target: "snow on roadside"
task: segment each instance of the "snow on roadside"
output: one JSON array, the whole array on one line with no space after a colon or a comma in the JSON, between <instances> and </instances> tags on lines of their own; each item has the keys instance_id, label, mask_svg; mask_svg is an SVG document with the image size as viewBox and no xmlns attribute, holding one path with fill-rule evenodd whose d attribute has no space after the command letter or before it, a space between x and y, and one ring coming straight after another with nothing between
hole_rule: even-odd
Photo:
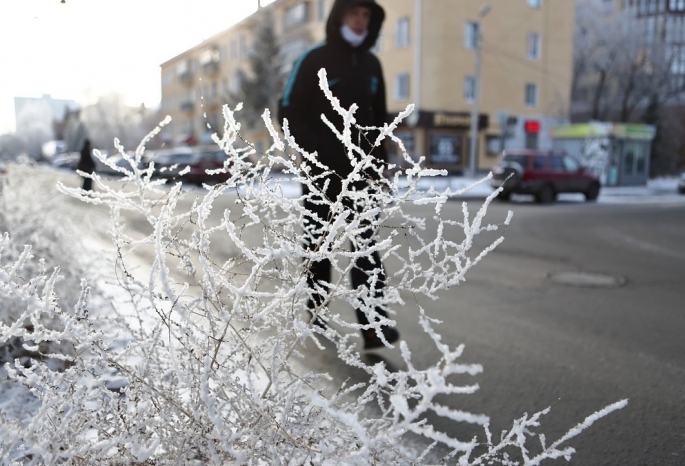
<instances>
[{"instance_id":1,"label":"snow on roadside","mask_svg":"<svg viewBox=\"0 0 685 466\"><path fill-rule=\"evenodd\" d=\"M84 243L85 231L97 229L98 221L74 208L67 197L57 192L54 171L46 172L27 165L9 165L8 174L3 181L3 189L0 199L0 230L10 234L10 244L2 253L3 265L15 261L17 253L26 245L32 246L33 265L44 259L47 270L51 272L54 267L59 267L60 279L56 285L61 307L67 309L72 308L78 300L81 278L85 277L94 282L99 280L100 271L106 270L102 249L87 248ZM0 366L0 412L9 419L26 422L40 405L39 400L24 386L7 380L7 371ZM20 301L6 300L0 314L0 320L6 325L14 322L25 309L25 304ZM7 342L1 349L3 360L11 360L26 352L21 361L27 363L34 353L24 351L21 340ZM107 315L107 300L100 297L95 297L89 310L95 315ZM50 344L48 352L59 351L60 343ZM106 324L108 319L100 319L97 321ZM72 173L73 182L79 182Z\"/></svg>"},{"instance_id":2,"label":"snow on roadside","mask_svg":"<svg viewBox=\"0 0 685 466\"><path fill-rule=\"evenodd\" d=\"M142 327L151 328L158 324L158 317L151 312L136 312L128 294L118 282L113 261L117 253L107 234L109 222L109 213L107 209L82 203L58 192L55 187L57 179L68 186L77 187L81 181L74 173L32 166L12 165L1 197L3 207L0 223L0 228L18 231L18 235L12 234L12 244L19 248L28 243L34 245L34 260L45 258L47 267L61 266L62 290L70 290L78 295L80 278L85 277L92 288L88 309L93 319L107 334L114 335L111 347L113 351L123 350L133 337L124 329L128 326L134 329ZM7 371L0 366L0 413L7 418L26 424L40 406L40 401L24 386L7 379ZM146 282L149 265L139 258L127 257L127 270L135 275L137 279ZM110 390L118 390L128 383L126 378L113 371L107 376L100 377ZM255 387L265 387L269 380L256 374L249 374ZM11 225L31 223L30 235L25 228L15 229ZM0 319L6 324L14 318L0 312ZM76 298L68 295L63 305L72 306ZM52 240L46 242L45 235L49 233ZM41 241L41 245L35 245L36 240ZM130 360L126 363L136 363Z\"/></svg>"}]
</instances>

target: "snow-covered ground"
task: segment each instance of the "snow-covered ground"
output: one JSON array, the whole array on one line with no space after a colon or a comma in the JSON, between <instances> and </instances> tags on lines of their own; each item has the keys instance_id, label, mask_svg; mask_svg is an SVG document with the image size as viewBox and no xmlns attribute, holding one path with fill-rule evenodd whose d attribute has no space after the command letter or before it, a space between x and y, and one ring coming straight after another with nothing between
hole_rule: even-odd
<instances>
[{"instance_id":1,"label":"snow-covered ground","mask_svg":"<svg viewBox=\"0 0 685 466\"><path fill-rule=\"evenodd\" d=\"M647 186L620 186L616 187L602 186L597 203L615 204L622 203L685 203L685 195L678 194L677 189L678 177L665 177L649 180ZM417 184L420 191L427 192L432 188L435 192L451 191L453 199L484 199L494 192L486 178L487 174L480 177L452 176L424 178ZM272 177L280 183L284 196L291 197L298 197L301 193L299 183L291 181L289 175L275 175ZM575 202L585 202L584 195L577 193L559 194L558 201ZM532 200L532 196L521 195L515 196L511 200L525 202Z\"/></svg>"}]
</instances>

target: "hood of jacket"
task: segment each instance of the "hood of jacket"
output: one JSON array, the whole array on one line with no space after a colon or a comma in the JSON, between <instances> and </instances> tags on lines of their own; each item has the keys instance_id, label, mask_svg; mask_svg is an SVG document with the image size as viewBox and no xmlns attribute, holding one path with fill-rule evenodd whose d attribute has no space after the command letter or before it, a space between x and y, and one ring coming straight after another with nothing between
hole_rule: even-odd
<instances>
[{"instance_id":1,"label":"hood of jacket","mask_svg":"<svg viewBox=\"0 0 685 466\"><path fill-rule=\"evenodd\" d=\"M374 46L378 38L382 24L385 18L385 11L375 0L336 0L329 15L326 26L326 37L328 42L333 43L346 43L340 32L343 21L344 13L350 8L356 6L365 6L370 8L372 13L368 29L368 34L365 40L358 48L367 50Z\"/></svg>"}]
</instances>

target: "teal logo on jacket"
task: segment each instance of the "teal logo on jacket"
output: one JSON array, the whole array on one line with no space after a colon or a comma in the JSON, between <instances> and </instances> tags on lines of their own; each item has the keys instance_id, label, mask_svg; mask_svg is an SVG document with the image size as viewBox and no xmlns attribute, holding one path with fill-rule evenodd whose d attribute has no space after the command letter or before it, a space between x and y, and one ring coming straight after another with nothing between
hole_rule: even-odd
<instances>
[{"instance_id":1,"label":"teal logo on jacket","mask_svg":"<svg viewBox=\"0 0 685 466\"><path fill-rule=\"evenodd\" d=\"M371 78L370 85L370 91L372 95L375 95L377 93L379 84L379 80L376 76L372 76Z\"/></svg>"}]
</instances>

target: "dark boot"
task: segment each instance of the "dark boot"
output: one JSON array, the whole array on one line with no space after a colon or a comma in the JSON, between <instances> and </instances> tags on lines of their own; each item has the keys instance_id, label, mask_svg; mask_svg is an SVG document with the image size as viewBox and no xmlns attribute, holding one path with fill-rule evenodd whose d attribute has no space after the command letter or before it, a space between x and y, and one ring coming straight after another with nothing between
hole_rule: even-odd
<instances>
[{"instance_id":1,"label":"dark boot","mask_svg":"<svg viewBox=\"0 0 685 466\"><path fill-rule=\"evenodd\" d=\"M384 342L379 337L375 329L370 329L366 330L363 330L362 333L364 340L364 349L371 349L385 346ZM395 328L386 326L381 326L381 330L383 335L388 343L392 344L399 339L399 332Z\"/></svg>"}]
</instances>

